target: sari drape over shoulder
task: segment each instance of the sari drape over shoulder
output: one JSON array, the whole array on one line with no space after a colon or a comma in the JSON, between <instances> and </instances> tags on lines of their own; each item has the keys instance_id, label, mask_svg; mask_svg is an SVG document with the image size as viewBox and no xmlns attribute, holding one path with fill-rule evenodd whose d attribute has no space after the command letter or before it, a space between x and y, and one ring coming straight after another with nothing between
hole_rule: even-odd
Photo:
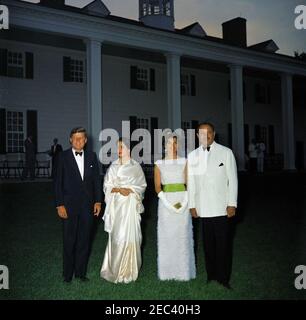
<instances>
[{"instance_id":1,"label":"sari drape over shoulder","mask_svg":"<svg viewBox=\"0 0 306 320\"><path fill-rule=\"evenodd\" d=\"M118 160L112 163L107 172L104 181L104 188L106 207L103 218L105 225L105 231L109 233L109 237L101 270L101 277L113 283L120 283L118 282L128 283L136 280L142 263L141 252L142 235L140 223L141 223L141 213L145 212L142 203L144 193L147 185L144 174L140 165L132 159L126 164L120 164ZM128 196L124 196L119 193L112 193L112 188L130 188L133 192Z\"/></svg>"}]
</instances>

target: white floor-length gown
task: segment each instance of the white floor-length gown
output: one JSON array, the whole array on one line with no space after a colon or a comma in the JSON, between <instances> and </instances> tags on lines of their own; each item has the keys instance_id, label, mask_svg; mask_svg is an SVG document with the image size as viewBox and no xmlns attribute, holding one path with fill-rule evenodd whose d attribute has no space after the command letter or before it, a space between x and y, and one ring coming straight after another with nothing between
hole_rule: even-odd
<instances>
[{"instance_id":1,"label":"white floor-length gown","mask_svg":"<svg viewBox=\"0 0 306 320\"><path fill-rule=\"evenodd\" d=\"M166 206L162 199L159 199L158 208L158 228L157 232L158 238L158 276L160 280L172 280L187 281L196 277L192 218L188 208L188 204L187 191L182 191L178 192L163 192L167 201ZM184 170L186 166L186 158L179 158L174 160L160 160L155 163L159 168L161 175L161 182L163 186L168 185L185 185L185 177ZM178 212L174 209L169 209L169 205L171 206L179 202L184 205L183 211Z\"/></svg>"},{"instance_id":2,"label":"white floor-length gown","mask_svg":"<svg viewBox=\"0 0 306 320\"><path fill-rule=\"evenodd\" d=\"M109 238L101 270L101 277L113 283L128 283L136 280L142 263L141 250L142 237L141 226L141 215L144 211L142 203L144 193L147 185L144 174L140 165L132 159L126 164L120 164L119 160L112 163L107 172L104 181L104 188L106 207L103 218L105 223L105 231L109 233ZM134 192L128 196L124 196L119 193L111 193L112 188L131 188Z\"/></svg>"}]
</instances>

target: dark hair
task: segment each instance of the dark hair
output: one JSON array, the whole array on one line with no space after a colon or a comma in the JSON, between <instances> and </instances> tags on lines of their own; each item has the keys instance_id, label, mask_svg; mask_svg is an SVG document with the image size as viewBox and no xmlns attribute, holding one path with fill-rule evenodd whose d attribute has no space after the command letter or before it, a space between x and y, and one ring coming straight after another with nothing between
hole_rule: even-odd
<instances>
[{"instance_id":1,"label":"dark hair","mask_svg":"<svg viewBox=\"0 0 306 320\"><path fill-rule=\"evenodd\" d=\"M73 135L77 133L84 133L84 134L87 139L87 133L85 128L83 127L76 127L72 129L70 134L70 138L72 138Z\"/></svg>"},{"instance_id":2,"label":"dark hair","mask_svg":"<svg viewBox=\"0 0 306 320\"><path fill-rule=\"evenodd\" d=\"M199 124L197 128L197 133L199 133L200 128L203 126L209 126L213 131L214 133L215 131L215 127L212 123L208 122L203 122Z\"/></svg>"},{"instance_id":3,"label":"dark hair","mask_svg":"<svg viewBox=\"0 0 306 320\"><path fill-rule=\"evenodd\" d=\"M131 149L131 145L129 144L131 144L130 139L122 137L119 137L118 141L117 142L117 143L121 143L125 145L129 150Z\"/></svg>"}]
</instances>

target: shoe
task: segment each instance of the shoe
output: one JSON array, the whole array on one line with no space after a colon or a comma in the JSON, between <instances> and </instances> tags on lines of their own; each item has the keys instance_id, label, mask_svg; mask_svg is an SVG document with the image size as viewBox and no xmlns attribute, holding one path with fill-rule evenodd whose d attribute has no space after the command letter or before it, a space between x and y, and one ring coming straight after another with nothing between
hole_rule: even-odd
<instances>
[{"instance_id":1,"label":"shoe","mask_svg":"<svg viewBox=\"0 0 306 320\"><path fill-rule=\"evenodd\" d=\"M206 283L207 284L209 284L213 282L214 281L215 281L217 280L213 277L208 277Z\"/></svg>"},{"instance_id":2,"label":"shoe","mask_svg":"<svg viewBox=\"0 0 306 320\"><path fill-rule=\"evenodd\" d=\"M214 279L207 279L206 284L208 285L212 283L212 282L217 280Z\"/></svg>"},{"instance_id":3,"label":"shoe","mask_svg":"<svg viewBox=\"0 0 306 320\"><path fill-rule=\"evenodd\" d=\"M64 278L64 283L70 284L72 280L71 278Z\"/></svg>"},{"instance_id":4,"label":"shoe","mask_svg":"<svg viewBox=\"0 0 306 320\"><path fill-rule=\"evenodd\" d=\"M228 290L233 290L233 289L230 285L229 283L223 283L218 281L219 284Z\"/></svg>"},{"instance_id":5,"label":"shoe","mask_svg":"<svg viewBox=\"0 0 306 320\"><path fill-rule=\"evenodd\" d=\"M82 282L88 282L89 280L90 279L84 276L81 277L75 277L78 279Z\"/></svg>"}]
</instances>

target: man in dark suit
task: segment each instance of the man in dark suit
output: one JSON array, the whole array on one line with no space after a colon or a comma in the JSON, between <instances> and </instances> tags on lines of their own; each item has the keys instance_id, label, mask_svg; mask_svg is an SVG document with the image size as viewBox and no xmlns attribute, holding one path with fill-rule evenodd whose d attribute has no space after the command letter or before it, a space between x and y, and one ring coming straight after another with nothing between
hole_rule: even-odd
<instances>
[{"instance_id":1,"label":"man in dark suit","mask_svg":"<svg viewBox=\"0 0 306 320\"><path fill-rule=\"evenodd\" d=\"M49 155L51 156L52 160L52 178L54 178L54 175L56 163L58 154L63 151L62 145L58 144L58 139L54 137L53 144L51 147Z\"/></svg>"},{"instance_id":2,"label":"man in dark suit","mask_svg":"<svg viewBox=\"0 0 306 320\"><path fill-rule=\"evenodd\" d=\"M54 178L55 194L57 211L59 216L63 221L63 244L64 248L63 263L63 271L64 281L70 283L74 275L82 281L89 281L86 277L87 267L89 255L90 237L94 216L98 217L101 211L102 193L102 188L96 153L87 151L84 149L87 142L87 137L86 130L80 126L71 131L70 138L71 148L60 153L58 157Z\"/></svg>"},{"instance_id":3,"label":"man in dark suit","mask_svg":"<svg viewBox=\"0 0 306 320\"><path fill-rule=\"evenodd\" d=\"M36 157L35 146L33 142L33 138L34 137L30 136L25 140L24 144L25 150L25 166L23 170L21 179L24 180L26 179L29 173L30 173L30 179L33 180L35 179L35 165Z\"/></svg>"}]
</instances>

